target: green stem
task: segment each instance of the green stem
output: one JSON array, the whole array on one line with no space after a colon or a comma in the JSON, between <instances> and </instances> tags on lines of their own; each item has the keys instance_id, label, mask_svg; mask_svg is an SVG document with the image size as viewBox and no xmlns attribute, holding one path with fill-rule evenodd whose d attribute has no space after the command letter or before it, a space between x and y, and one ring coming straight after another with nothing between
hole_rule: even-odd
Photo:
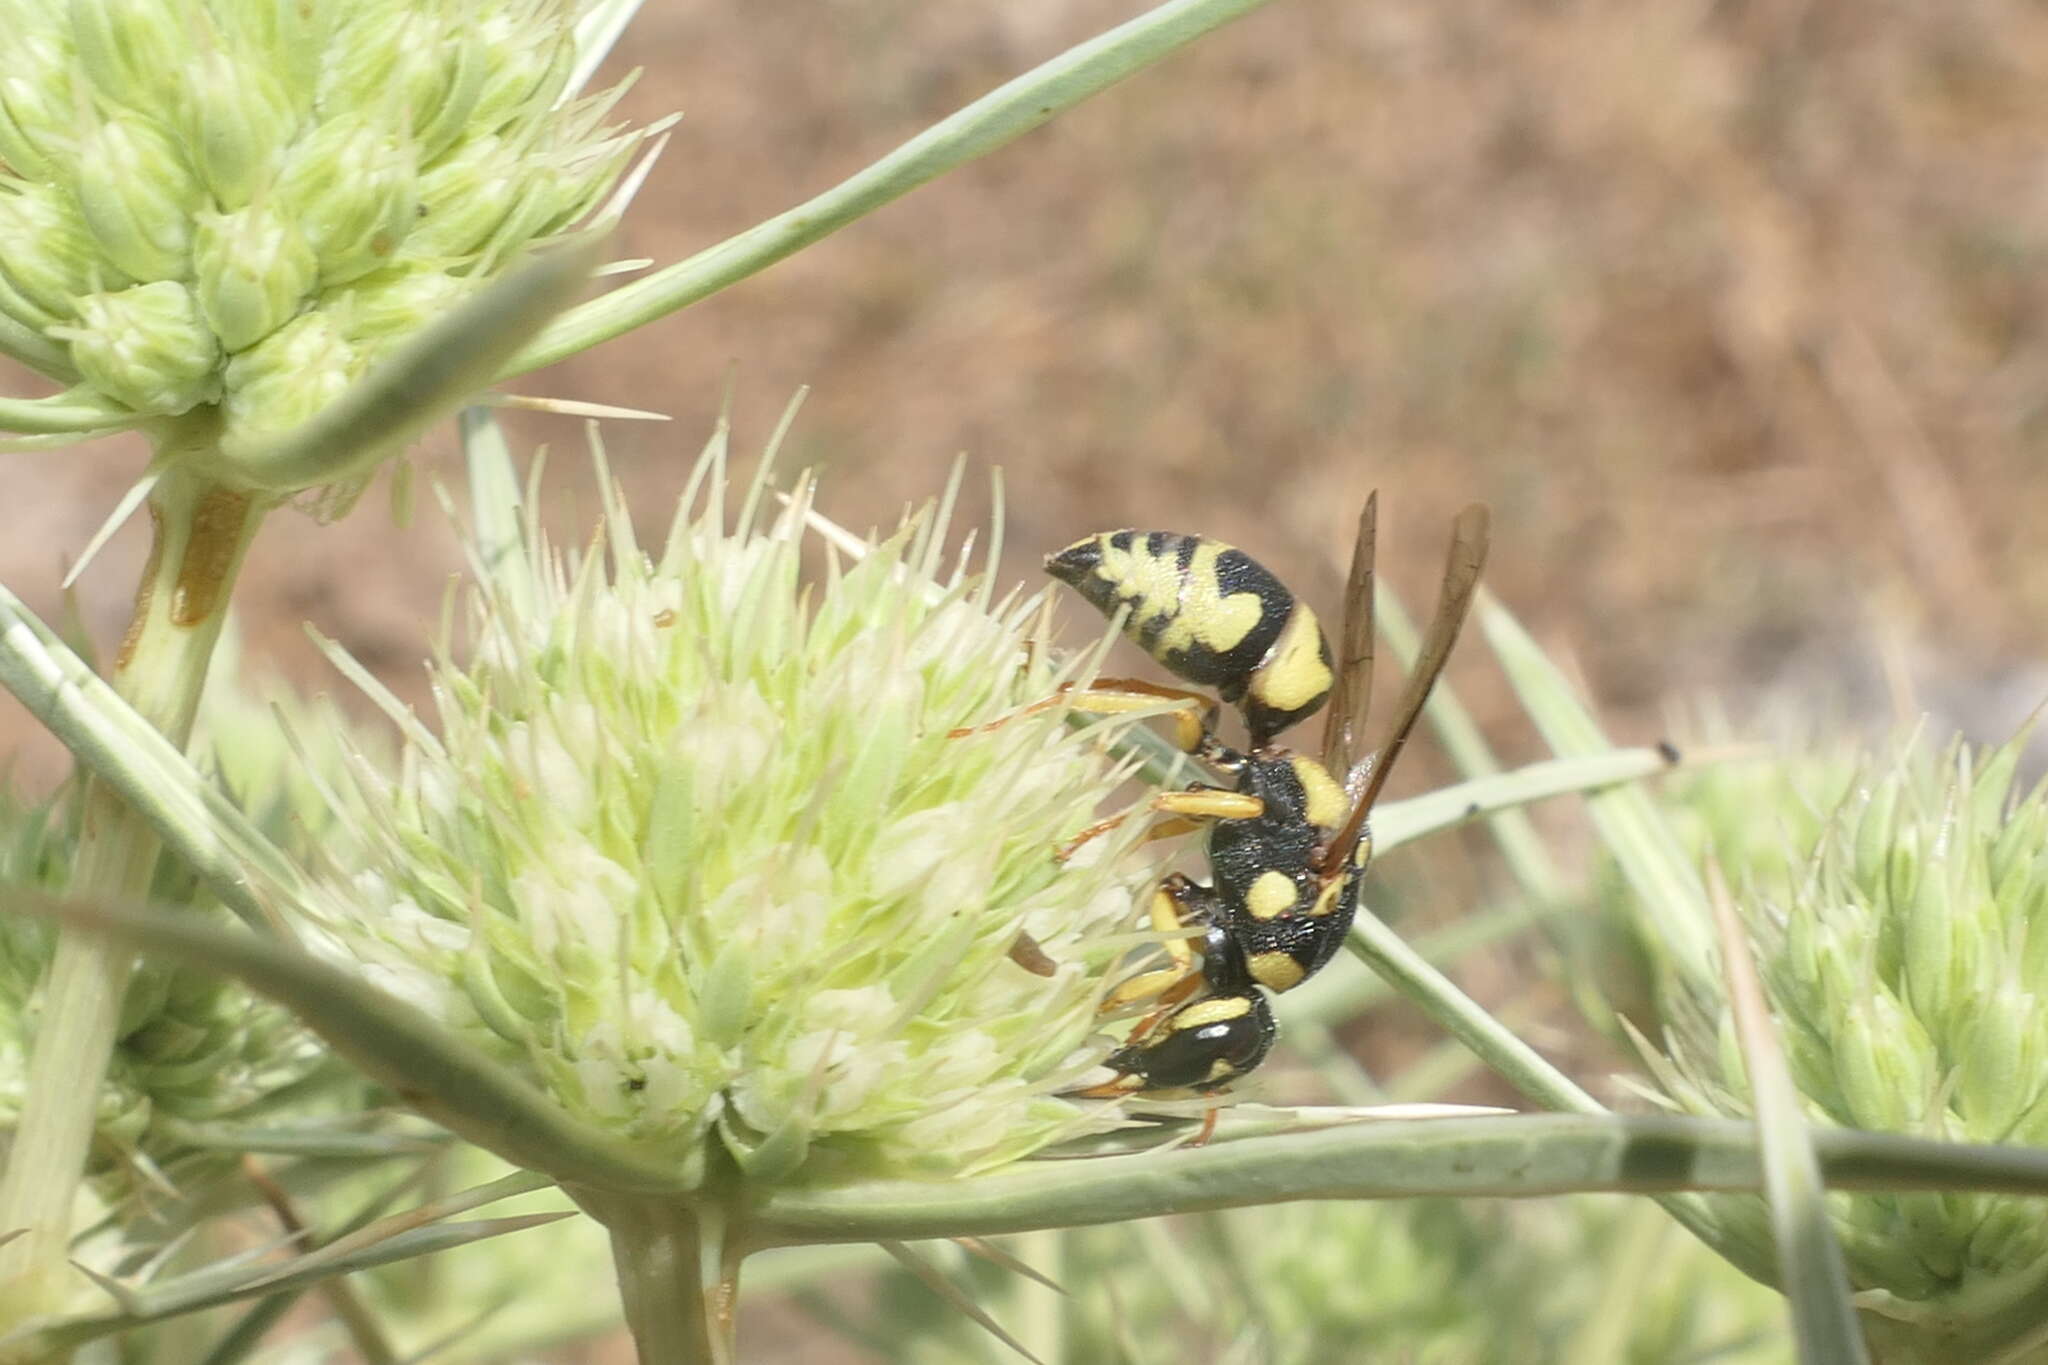
<instances>
[{"instance_id":1,"label":"green stem","mask_svg":"<svg viewBox=\"0 0 2048 1365\"><path fill-rule=\"evenodd\" d=\"M741 1249L728 1234L730 1209L714 1200L652 1197L583 1187L565 1187L566 1191L608 1230L625 1315L641 1365L731 1365L735 1358L734 1327Z\"/></svg>"},{"instance_id":2,"label":"green stem","mask_svg":"<svg viewBox=\"0 0 2048 1365\"><path fill-rule=\"evenodd\" d=\"M507 366L503 378L540 368L692 304L788 256L946 172L977 159L1212 30L1259 7L1266 0L1172 0L1065 52L971 103L826 192L676 264L564 313Z\"/></svg>"},{"instance_id":3,"label":"green stem","mask_svg":"<svg viewBox=\"0 0 2048 1365\"><path fill-rule=\"evenodd\" d=\"M103 1078L117 1038L133 955L100 936L61 928L54 957L42 986L42 1007L28 1074L28 1097L0 1186L0 1229L22 1232L0 1252L0 1328L60 1307L71 1285L67 1255L73 1206L86 1165ZM189 738L209 660L223 623L231 586L267 505L180 474L176 451L166 450L167 467L149 502L155 540L129 628L115 659L110 679L118 692L178 746ZM87 782L72 887L83 898L130 900L146 894L159 853L156 838L119 797L95 779ZM173 434L172 443L206 437L203 431Z\"/></svg>"}]
</instances>

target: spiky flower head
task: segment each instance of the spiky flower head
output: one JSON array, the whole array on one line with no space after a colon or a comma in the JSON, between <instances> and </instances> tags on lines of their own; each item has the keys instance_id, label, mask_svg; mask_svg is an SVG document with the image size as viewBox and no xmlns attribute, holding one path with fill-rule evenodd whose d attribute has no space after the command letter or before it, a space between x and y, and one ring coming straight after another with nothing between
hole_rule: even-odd
<instances>
[{"instance_id":1,"label":"spiky flower head","mask_svg":"<svg viewBox=\"0 0 2048 1365\"><path fill-rule=\"evenodd\" d=\"M1695 848L1724 868L1750 931L1794 1079L1815 1122L1964 1141L2048 1145L2048 787L2015 788L2024 737L1985 753L1956 740L1938 751L1916 737L1875 758L1823 751L1713 769L1680 778L1675 825ZM1900 1359L1986 1358L1976 1349L2012 1333L2014 1308L2038 1303L2048 1268L2048 1235L2033 1204L1991 1194L1900 1194L1839 1197L1837 1228L1858 1287L1882 1292L1881 1320L1904 1323ZM1748 1090L1726 1003L1704 974L1673 972L1661 1009L1670 1061L1655 1063L1662 1088L1678 1105L1698 1114L1746 1115ZM1737 1232L1768 1244L1760 1206L1723 1201ZM2048 1316L2027 1308L2021 1316L2035 1327Z\"/></svg>"},{"instance_id":2,"label":"spiky flower head","mask_svg":"<svg viewBox=\"0 0 2048 1365\"><path fill-rule=\"evenodd\" d=\"M580 0L261 0L0 0L7 59L0 73L0 349L62 382L74 382L140 419L218 418L219 479L232 485L242 456L299 427L393 347L514 260L577 222L613 182L638 136L599 127L618 92L570 101Z\"/></svg>"},{"instance_id":3,"label":"spiky flower head","mask_svg":"<svg viewBox=\"0 0 2048 1365\"><path fill-rule=\"evenodd\" d=\"M485 581L469 602L470 660L435 666L438 735L415 724L396 772L360 768L349 799L356 872L328 888L325 927L383 985L513 1064L577 1117L673 1150L689 1174L716 1143L753 1179L859 1171L940 1173L987 1168L1067 1135L1118 1123L1114 1110L1057 1098L1104 1050L1090 1045L1104 974L1154 866L1133 854L1129 828L1063 864L1054 850L1088 823L1122 776L1099 742L1047 710L965 738L948 735L1049 697L1060 680L1033 639L1043 597L992 599L987 579L939 571L943 517L925 518L810 583L801 572L804 498L771 520L757 514L758 488L730 530L720 467L707 464L701 515L685 501L657 554L642 552L615 498L598 549L564 563L529 528L526 564ZM1047 978L1011 959L1022 931L1057 965Z\"/></svg>"}]
</instances>

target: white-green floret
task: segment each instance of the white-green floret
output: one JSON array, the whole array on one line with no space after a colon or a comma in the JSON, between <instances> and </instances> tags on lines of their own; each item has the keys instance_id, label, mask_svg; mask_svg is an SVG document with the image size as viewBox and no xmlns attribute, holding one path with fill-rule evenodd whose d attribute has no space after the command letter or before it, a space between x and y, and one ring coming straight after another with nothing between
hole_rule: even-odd
<instances>
[{"instance_id":1,"label":"white-green floret","mask_svg":"<svg viewBox=\"0 0 2048 1365\"><path fill-rule=\"evenodd\" d=\"M722 480L711 478L702 515L680 511L659 553L643 553L615 499L598 547L567 563L528 529L526 561L487 580L468 603L468 661L434 667L439 733L415 727L396 775L362 766L347 801L358 842L321 906L326 929L386 987L512 1062L574 1114L638 1139L722 1147L754 1178L878 1171L933 1174L985 1168L1119 1119L1114 1109L1057 1097L1102 1051L1091 1043L1103 982L1156 866L1133 853L1133 827L1061 865L1054 850L1096 816L1122 775L1094 732L1069 727L1055 708L967 738L948 737L1050 695L1059 680L1034 638L1043 598L992 600L986 578L938 571L940 530L923 518L853 562L806 575L802 499L771 520L749 509L727 530ZM1008 955L1023 930L1059 965L1051 979L1031 974Z\"/></svg>"},{"instance_id":2,"label":"white-green floret","mask_svg":"<svg viewBox=\"0 0 2048 1365\"><path fill-rule=\"evenodd\" d=\"M239 460L298 427L410 336L513 263L522 251L570 230L608 191L642 134L602 126L619 90L574 100L576 0L0 0L0 352L127 411L138 424L217 415L218 479L234 486Z\"/></svg>"}]
</instances>

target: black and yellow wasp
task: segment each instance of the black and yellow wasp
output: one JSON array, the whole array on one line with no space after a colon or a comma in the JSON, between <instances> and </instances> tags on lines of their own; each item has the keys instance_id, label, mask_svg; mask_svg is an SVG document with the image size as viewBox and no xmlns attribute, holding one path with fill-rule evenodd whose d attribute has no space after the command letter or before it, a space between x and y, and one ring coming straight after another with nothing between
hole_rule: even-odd
<instances>
[{"instance_id":1,"label":"black and yellow wasp","mask_svg":"<svg viewBox=\"0 0 2048 1365\"><path fill-rule=\"evenodd\" d=\"M1235 548L1200 536L1125 530L1092 535L1047 558L1046 570L1111 617L1127 609L1124 632L1169 671L1239 709L1251 741L1243 752L1223 745L1215 730L1219 704L1205 694L1131 679L1101 679L1060 699L1080 710L1117 713L1173 702L1180 746L1233 785L1225 789L1200 784L1159 794L1141 808L1163 815L1154 835L1208 827L1209 886L1175 873L1153 892L1148 915L1167 943L1170 964L1125 981L1105 1001L1106 1012L1151 1000L1154 1010L1105 1061L1114 1078L1078 1093L1101 1096L1163 1090L1215 1091L1260 1064L1277 1032L1266 993L1290 990L1322 968L1340 948L1355 914L1360 881L1373 849L1367 819L1452 650L1479 581L1488 546L1488 509L1475 503L1456 517L1437 608L1385 741L1369 754L1356 747L1368 714L1373 654L1373 586L1377 493L1361 513L1347 587L1339 653L1334 656L1314 613L1261 565ZM1321 761L1275 745L1277 735L1327 705ZM1076 845L1135 814L1127 811L1083 832ZM1201 964L1195 966L1190 930L1200 931Z\"/></svg>"}]
</instances>

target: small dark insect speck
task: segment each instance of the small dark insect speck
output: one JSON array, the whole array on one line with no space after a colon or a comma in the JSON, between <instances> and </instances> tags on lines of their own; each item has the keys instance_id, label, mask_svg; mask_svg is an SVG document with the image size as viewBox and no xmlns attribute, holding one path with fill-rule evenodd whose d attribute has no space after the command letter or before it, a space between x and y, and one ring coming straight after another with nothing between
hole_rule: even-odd
<instances>
[{"instance_id":1,"label":"small dark insect speck","mask_svg":"<svg viewBox=\"0 0 2048 1365\"><path fill-rule=\"evenodd\" d=\"M1668 739L1661 739L1655 747L1661 759L1669 765L1677 765L1682 759L1681 751Z\"/></svg>"},{"instance_id":2,"label":"small dark insect speck","mask_svg":"<svg viewBox=\"0 0 2048 1365\"><path fill-rule=\"evenodd\" d=\"M1481 806L1476 801L1468 803L1463 818L1468 819L1473 819L1480 815L1481 811Z\"/></svg>"},{"instance_id":3,"label":"small dark insect speck","mask_svg":"<svg viewBox=\"0 0 2048 1365\"><path fill-rule=\"evenodd\" d=\"M628 1079L625 1086L629 1091L636 1092L643 1091L647 1085L646 1078L636 1076Z\"/></svg>"}]
</instances>

